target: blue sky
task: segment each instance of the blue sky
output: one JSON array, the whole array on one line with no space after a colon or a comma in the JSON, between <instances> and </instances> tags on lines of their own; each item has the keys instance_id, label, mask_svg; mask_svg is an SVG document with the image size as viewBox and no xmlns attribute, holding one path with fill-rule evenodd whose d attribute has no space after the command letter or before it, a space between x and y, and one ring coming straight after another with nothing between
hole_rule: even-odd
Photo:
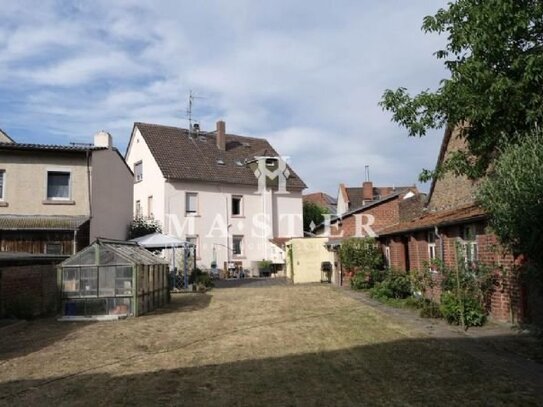
<instances>
[{"instance_id":1,"label":"blue sky","mask_svg":"<svg viewBox=\"0 0 543 407\"><path fill-rule=\"evenodd\" d=\"M432 54L444 45L446 38L422 33L420 29L423 17L446 5L446 1L422 0L278 1L233 0L227 1L132 1L25 1L0 0L0 127L19 142L48 143L91 142L93 133L103 129L111 133L117 146L124 152L134 121L188 127L185 112L190 88L201 97L195 101L193 114L204 130L213 130L218 119L226 120L227 132L257 137L266 137L284 155L309 186L308 192L322 190L335 196L339 182L358 187L364 179L364 165L369 165L372 181L382 185L408 185L416 183L421 168L434 168L443 131L434 132L422 139L409 138L377 104L384 90L404 86L414 93L426 88L435 89L447 73Z\"/></svg>"}]
</instances>

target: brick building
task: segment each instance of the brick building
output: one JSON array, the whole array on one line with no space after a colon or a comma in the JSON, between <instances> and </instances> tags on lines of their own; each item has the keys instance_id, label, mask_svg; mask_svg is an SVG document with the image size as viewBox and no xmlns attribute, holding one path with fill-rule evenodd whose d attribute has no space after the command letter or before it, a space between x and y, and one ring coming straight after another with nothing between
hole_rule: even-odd
<instances>
[{"instance_id":1,"label":"brick building","mask_svg":"<svg viewBox=\"0 0 543 407\"><path fill-rule=\"evenodd\" d=\"M493 319L511 323L537 318L528 305L528 292L519 279L519 271L522 259L502 250L496 236L488 230L488 216L475 202L476 182L447 173L443 178L433 181L423 215L410 220L406 218L399 223L381 230L379 236L389 266L394 269L407 272L414 270L420 270L432 264L432 260L439 259L448 267L455 267L461 256L472 262L476 262L495 268L497 284L488 305L490 314ZM438 165L444 161L451 153L465 147L465 141L459 134L458 128L453 131L448 129L445 134L438 160ZM433 269L436 286L439 287L440 276L439 270ZM432 297L439 300L439 288L435 288Z\"/></svg>"},{"instance_id":2,"label":"brick building","mask_svg":"<svg viewBox=\"0 0 543 407\"><path fill-rule=\"evenodd\" d=\"M366 203L362 206L338 216L331 217L329 222L322 222L314 231L314 235L340 239L354 237L376 236L382 230L390 226L400 223L401 219L406 218L406 214L411 213L411 216L418 215L422 209L422 205L424 194L419 194L415 186L407 188L399 188L392 191L387 195L378 199L372 200Z\"/></svg>"}]
</instances>

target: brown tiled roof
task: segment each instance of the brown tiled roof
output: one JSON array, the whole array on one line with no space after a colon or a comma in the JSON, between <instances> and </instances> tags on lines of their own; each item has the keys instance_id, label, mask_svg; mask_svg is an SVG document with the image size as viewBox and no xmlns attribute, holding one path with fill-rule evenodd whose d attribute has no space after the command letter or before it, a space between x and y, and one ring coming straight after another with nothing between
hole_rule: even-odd
<instances>
[{"instance_id":1,"label":"brown tiled roof","mask_svg":"<svg viewBox=\"0 0 543 407\"><path fill-rule=\"evenodd\" d=\"M303 196L303 202L311 202L334 211L337 204L336 199L325 193L321 192L317 192L313 193L307 194Z\"/></svg>"},{"instance_id":2,"label":"brown tiled roof","mask_svg":"<svg viewBox=\"0 0 543 407\"><path fill-rule=\"evenodd\" d=\"M431 229L435 226L439 227L478 220L487 218L487 215L483 209L475 205L470 205L446 211L440 211L428 213L420 217L414 219L408 222L403 222L380 231L379 236L391 235L422 230Z\"/></svg>"},{"instance_id":3,"label":"brown tiled roof","mask_svg":"<svg viewBox=\"0 0 543 407\"><path fill-rule=\"evenodd\" d=\"M0 215L0 230L76 230L90 218L81 216L52 216L30 215Z\"/></svg>"},{"instance_id":4,"label":"brown tiled roof","mask_svg":"<svg viewBox=\"0 0 543 407\"><path fill-rule=\"evenodd\" d=\"M267 140L263 139L226 134L226 152L217 148L215 134L202 132L198 135L190 137L188 130L174 127L142 123L137 122L133 125L138 128L155 159L165 178L170 179L194 181L241 184L257 186L257 179L252 171L248 166L244 165L246 161L254 160L255 156L279 156ZM290 175L287 182L287 189L303 189L307 186L289 166Z\"/></svg>"},{"instance_id":5,"label":"brown tiled roof","mask_svg":"<svg viewBox=\"0 0 543 407\"><path fill-rule=\"evenodd\" d=\"M349 201L349 210L354 210L363 206L365 203L363 199L363 187L347 187L346 190ZM413 186L403 186L399 187L374 187L373 192L374 200L378 200L396 192L407 192L408 189L413 188Z\"/></svg>"}]
</instances>

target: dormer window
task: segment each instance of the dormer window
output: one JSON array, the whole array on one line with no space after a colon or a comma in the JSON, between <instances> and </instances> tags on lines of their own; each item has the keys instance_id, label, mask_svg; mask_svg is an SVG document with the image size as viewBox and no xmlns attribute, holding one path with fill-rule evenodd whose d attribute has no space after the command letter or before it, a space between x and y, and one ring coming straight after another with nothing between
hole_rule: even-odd
<instances>
[{"instance_id":1,"label":"dormer window","mask_svg":"<svg viewBox=\"0 0 543 407\"><path fill-rule=\"evenodd\" d=\"M275 158L267 158L266 161L266 166L270 167L274 167L276 164L277 163L277 159Z\"/></svg>"}]
</instances>

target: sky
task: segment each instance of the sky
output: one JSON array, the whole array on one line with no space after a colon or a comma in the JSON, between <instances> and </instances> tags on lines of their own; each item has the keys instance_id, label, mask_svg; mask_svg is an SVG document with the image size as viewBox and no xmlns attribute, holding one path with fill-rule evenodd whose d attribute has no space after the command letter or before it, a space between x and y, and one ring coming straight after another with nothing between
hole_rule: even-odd
<instances>
[{"instance_id":1,"label":"sky","mask_svg":"<svg viewBox=\"0 0 543 407\"><path fill-rule=\"evenodd\" d=\"M193 115L204 131L213 131L217 120L225 120L227 133L267 138L309 186L306 192L324 191L336 197L339 182L351 186L362 186L366 164L375 185L411 185L417 183L421 169L435 167L443 130L431 132L424 138L408 138L407 131L391 121L391 114L382 110L378 104L385 90L406 87L413 93L426 89L436 89L448 73L432 53L444 46L446 38L421 31L422 18L446 6L446 0L297 0L234 0L170 1L164 0L22 1L0 0L0 127L18 142L57 144L92 141L93 134L101 129L110 132L117 147L124 153L134 121L139 121L188 128L186 111L190 89L198 96L194 101ZM427 191L429 184L417 185Z\"/></svg>"}]
</instances>

